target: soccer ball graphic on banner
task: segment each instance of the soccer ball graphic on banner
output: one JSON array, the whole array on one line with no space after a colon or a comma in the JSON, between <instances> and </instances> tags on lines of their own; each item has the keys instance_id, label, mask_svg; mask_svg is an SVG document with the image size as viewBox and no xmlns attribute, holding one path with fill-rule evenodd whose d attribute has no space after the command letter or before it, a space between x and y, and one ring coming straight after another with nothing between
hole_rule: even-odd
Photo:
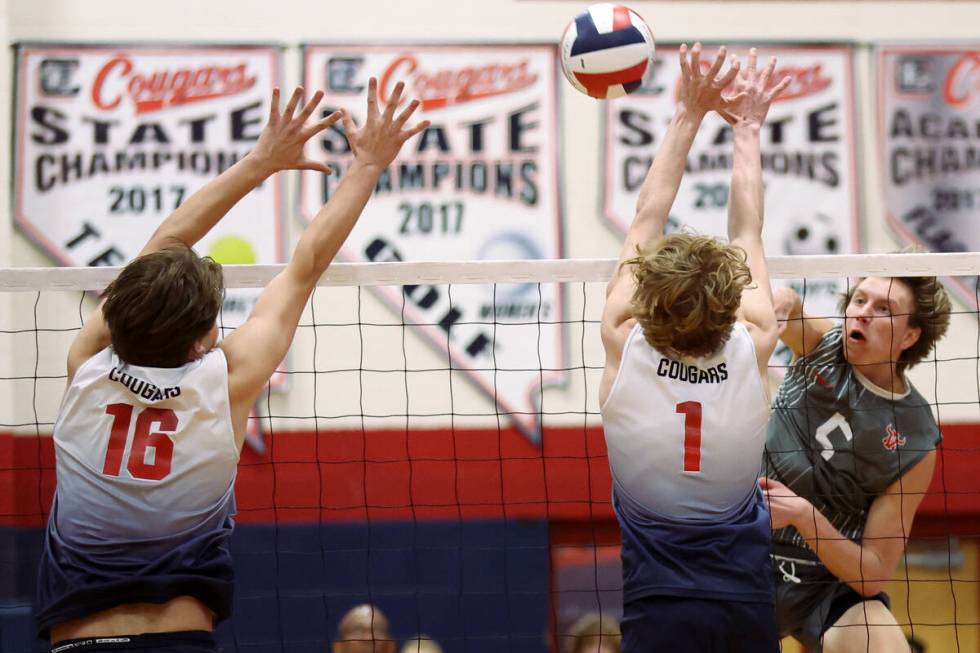
<instances>
[{"instance_id":1,"label":"soccer ball graphic on banner","mask_svg":"<svg viewBox=\"0 0 980 653\"><path fill-rule=\"evenodd\" d=\"M608 3L594 4L570 22L561 39L560 56L563 73L572 85L581 92L597 99L611 99L631 93L640 87L645 75L652 66L655 47L650 29L639 15L625 6Z\"/></svg>"}]
</instances>

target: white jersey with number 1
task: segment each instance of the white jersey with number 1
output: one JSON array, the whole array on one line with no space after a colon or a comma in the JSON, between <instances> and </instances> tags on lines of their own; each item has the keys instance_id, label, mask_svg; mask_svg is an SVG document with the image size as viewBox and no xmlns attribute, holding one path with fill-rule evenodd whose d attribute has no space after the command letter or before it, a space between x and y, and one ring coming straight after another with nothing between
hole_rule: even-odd
<instances>
[{"instance_id":1,"label":"white jersey with number 1","mask_svg":"<svg viewBox=\"0 0 980 653\"><path fill-rule=\"evenodd\" d=\"M610 393L601 410L609 460L617 494L631 504L658 516L685 520L718 518L740 507L755 490L762 463L769 407L759 370L754 344L744 324L735 322L730 337L719 352L707 359L677 360L665 356L648 344L638 323L631 331L624 346L620 367Z\"/></svg>"}]
</instances>

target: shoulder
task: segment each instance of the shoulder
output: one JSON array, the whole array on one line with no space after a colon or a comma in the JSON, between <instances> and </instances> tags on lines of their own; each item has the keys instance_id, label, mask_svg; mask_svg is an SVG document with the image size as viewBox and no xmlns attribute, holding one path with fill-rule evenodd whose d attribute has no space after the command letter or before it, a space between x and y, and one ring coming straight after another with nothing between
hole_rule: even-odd
<instances>
[{"instance_id":1,"label":"shoulder","mask_svg":"<svg viewBox=\"0 0 980 653\"><path fill-rule=\"evenodd\" d=\"M820 339L816 348L809 356L820 354L825 354L832 351L838 352L843 356L843 325L837 324L829 329Z\"/></svg>"},{"instance_id":2,"label":"shoulder","mask_svg":"<svg viewBox=\"0 0 980 653\"><path fill-rule=\"evenodd\" d=\"M93 373L100 374L106 369L119 365L121 362L110 345L90 356L80 363L73 374L72 381L79 379Z\"/></svg>"},{"instance_id":3,"label":"shoulder","mask_svg":"<svg viewBox=\"0 0 980 653\"><path fill-rule=\"evenodd\" d=\"M804 363L807 364L818 364L835 360L840 361L844 360L843 339L843 326L838 324L834 326L824 333L813 350L802 356L795 359L794 364Z\"/></svg>"},{"instance_id":4,"label":"shoulder","mask_svg":"<svg viewBox=\"0 0 980 653\"><path fill-rule=\"evenodd\" d=\"M600 335L608 358L610 354L615 354L621 356L631 335L638 324L634 318L630 318L620 323L615 324L605 321L600 325Z\"/></svg>"}]
</instances>

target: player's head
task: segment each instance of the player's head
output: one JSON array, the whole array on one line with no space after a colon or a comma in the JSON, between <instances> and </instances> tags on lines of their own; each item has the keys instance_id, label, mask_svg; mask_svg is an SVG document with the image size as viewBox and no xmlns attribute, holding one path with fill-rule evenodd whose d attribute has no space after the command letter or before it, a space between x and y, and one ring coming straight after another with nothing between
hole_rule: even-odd
<instances>
[{"instance_id":1,"label":"player's head","mask_svg":"<svg viewBox=\"0 0 980 653\"><path fill-rule=\"evenodd\" d=\"M923 360L932 350L936 342L944 336L949 325L951 305L945 289L935 277L869 277L861 280L842 297L840 308L844 315L844 350L848 362L855 365L866 365L893 362L899 374Z\"/></svg>"},{"instance_id":2,"label":"player's head","mask_svg":"<svg viewBox=\"0 0 980 653\"><path fill-rule=\"evenodd\" d=\"M614 617L594 612L583 615L571 626L565 639L567 643L564 648L569 653L619 653L621 645L621 631Z\"/></svg>"},{"instance_id":3,"label":"player's head","mask_svg":"<svg viewBox=\"0 0 980 653\"><path fill-rule=\"evenodd\" d=\"M223 300L223 279L221 266L209 258L197 256L191 249L181 246L164 249L138 258L129 263L105 290L103 311L111 336L113 347L120 358L130 364L153 367L176 367L201 356L214 346L217 338L216 320Z\"/></svg>"},{"instance_id":4,"label":"player's head","mask_svg":"<svg viewBox=\"0 0 980 653\"><path fill-rule=\"evenodd\" d=\"M641 326L648 344L662 352L693 357L704 357L716 352L728 339L744 289L752 282L744 250L713 238L685 233L675 233L664 237L649 249L627 262L634 264L636 286L632 302L632 313Z\"/></svg>"},{"instance_id":5,"label":"player's head","mask_svg":"<svg viewBox=\"0 0 980 653\"><path fill-rule=\"evenodd\" d=\"M368 604L362 604L350 609L341 620L338 626L337 636L333 645L333 653L395 653L395 643L390 633L388 619L378 607Z\"/></svg>"}]
</instances>

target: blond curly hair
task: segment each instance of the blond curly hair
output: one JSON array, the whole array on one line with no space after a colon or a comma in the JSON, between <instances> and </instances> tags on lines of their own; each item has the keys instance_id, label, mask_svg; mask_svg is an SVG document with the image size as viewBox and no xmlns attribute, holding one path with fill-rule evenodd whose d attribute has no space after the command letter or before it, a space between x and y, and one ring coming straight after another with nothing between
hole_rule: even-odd
<instances>
[{"instance_id":1,"label":"blond curly hair","mask_svg":"<svg viewBox=\"0 0 980 653\"><path fill-rule=\"evenodd\" d=\"M638 250L638 256L623 262L632 266L636 284L631 306L633 316L641 326L646 340L651 346L665 354L701 358L716 353L729 338L743 290L752 283L746 252L739 247L722 242L714 238L686 233L676 233L664 237L647 250Z\"/></svg>"}]
</instances>

